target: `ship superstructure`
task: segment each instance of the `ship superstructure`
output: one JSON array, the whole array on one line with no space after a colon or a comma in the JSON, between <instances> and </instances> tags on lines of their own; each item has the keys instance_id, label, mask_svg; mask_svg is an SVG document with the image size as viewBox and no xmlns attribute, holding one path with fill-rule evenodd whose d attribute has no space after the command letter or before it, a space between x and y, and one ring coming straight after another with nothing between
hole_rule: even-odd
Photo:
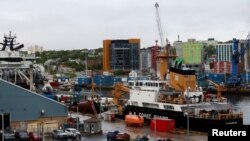
<instances>
[{"instance_id":1,"label":"ship superstructure","mask_svg":"<svg viewBox=\"0 0 250 141\"><path fill-rule=\"evenodd\" d=\"M13 36L10 31L8 35L4 35L4 37L3 42L0 43L2 47L0 51L0 78L14 83L23 87L33 89L34 83L42 83L44 78L41 71L42 67L35 64L34 64L36 57L34 56L22 56L20 53L20 49L24 48L24 44L16 43L16 36Z\"/></svg>"}]
</instances>

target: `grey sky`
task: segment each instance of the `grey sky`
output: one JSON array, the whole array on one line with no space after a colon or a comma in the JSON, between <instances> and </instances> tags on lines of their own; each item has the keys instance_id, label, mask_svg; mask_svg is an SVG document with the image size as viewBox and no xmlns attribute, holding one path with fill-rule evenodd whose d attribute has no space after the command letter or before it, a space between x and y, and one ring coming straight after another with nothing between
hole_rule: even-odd
<instances>
[{"instance_id":1,"label":"grey sky","mask_svg":"<svg viewBox=\"0 0 250 141\"><path fill-rule=\"evenodd\" d=\"M27 47L33 45L43 46L47 50L62 50L81 49L86 48L90 49L102 47L102 41L105 39L116 39L141 38L141 47L148 47L155 44L155 40L159 38L157 27L155 20L156 17L154 3L158 2L160 6L159 10L164 32L164 37L169 39L171 43L177 39L177 35L180 34L180 39L185 41L189 38L195 38L199 40L205 40L211 37L221 41L226 41L235 37L245 39L250 29L250 16L249 12L250 0L156 0L67 0L0 0L0 40L2 40L3 34L11 31L17 35L17 41L23 43Z\"/></svg>"}]
</instances>

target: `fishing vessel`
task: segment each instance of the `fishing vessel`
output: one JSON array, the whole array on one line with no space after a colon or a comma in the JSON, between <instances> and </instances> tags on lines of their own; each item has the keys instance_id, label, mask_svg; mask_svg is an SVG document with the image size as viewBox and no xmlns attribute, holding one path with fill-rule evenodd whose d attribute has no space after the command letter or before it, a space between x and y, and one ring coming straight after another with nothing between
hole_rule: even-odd
<instances>
[{"instance_id":1,"label":"fishing vessel","mask_svg":"<svg viewBox=\"0 0 250 141\"><path fill-rule=\"evenodd\" d=\"M191 130L206 132L211 128L228 126L230 125L234 125L238 126L243 125L243 113L234 111L231 105L227 103L227 99L219 95L204 94L204 93L200 87L199 89L196 85L195 71L189 69L170 67L169 79L167 83L163 81L155 80L135 80L129 82L130 87L129 98L128 102L125 107L123 112L123 116L128 115L134 115L143 116L147 120L158 118L174 119L176 124L176 128L182 128L187 129L187 126Z\"/></svg>"},{"instance_id":2,"label":"fishing vessel","mask_svg":"<svg viewBox=\"0 0 250 141\"><path fill-rule=\"evenodd\" d=\"M3 42L0 42L2 46L1 50L0 51L0 78L15 83L15 84L23 87L28 88L34 87L34 84L41 83L43 83L44 77L42 73L43 73L43 67L34 63L37 57L33 56L27 56L21 55L20 51L24 46L23 44L17 43L16 42L16 36L13 36L10 31L8 35L4 35L4 37Z\"/></svg>"}]
</instances>

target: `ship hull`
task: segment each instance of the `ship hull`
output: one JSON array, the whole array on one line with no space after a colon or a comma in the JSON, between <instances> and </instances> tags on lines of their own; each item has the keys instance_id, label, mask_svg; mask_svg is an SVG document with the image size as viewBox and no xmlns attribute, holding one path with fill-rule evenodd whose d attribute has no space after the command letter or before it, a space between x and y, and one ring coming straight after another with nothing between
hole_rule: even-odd
<instances>
[{"instance_id":1,"label":"ship hull","mask_svg":"<svg viewBox=\"0 0 250 141\"><path fill-rule=\"evenodd\" d=\"M182 114L184 113L180 112L173 111L158 109L150 108L127 105L125 109L124 108L124 112L123 116L127 115L128 114L134 114L143 116L145 119L145 121L151 121L149 120L155 117L158 118L165 118L174 119L176 128L180 128L187 129L187 122L189 122L189 129L191 130L203 132L208 132L208 130L213 129L217 127L236 126L242 126L243 124L243 118L224 119L216 119L200 118L196 118L190 117L187 119L188 118ZM123 117L121 116L120 116L121 118Z\"/></svg>"}]
</instances>

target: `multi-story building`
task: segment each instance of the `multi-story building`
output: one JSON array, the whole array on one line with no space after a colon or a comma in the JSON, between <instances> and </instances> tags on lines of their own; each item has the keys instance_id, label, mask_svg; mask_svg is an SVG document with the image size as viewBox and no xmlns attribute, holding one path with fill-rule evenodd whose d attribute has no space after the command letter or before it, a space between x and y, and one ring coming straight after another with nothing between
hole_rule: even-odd
<instances>
[{"instance_id":1,"label":"multi-story building","mask_svg":"<svg viewBox=\"0 0 250 141\"><path fill-rule=\"evenodd\" d=\"M208 40L199 41L197 42L203 43L207 46L214 46L215 47L217 45L218 41L213 38L208 38Z\"/></svg>"},{"instance_id":2,"label":"multi-story building","mask_svg":"<svg viewBox=\"0 0 250 141\"><path fill-rule=\"evenodd\" d=\"M151 67L151 49L149 48L142 48L144 49L140 49L140 70L149 70Z\"/></svg>"},{"instance_id":3,"label":"multi-story building","mask_svg":"<svg viewBox=\"0 0 250 141\"><path fill-rule=\"evenodd\" d=\"M28 47L28 53L29 51L32 55L33 54L37 52L41 53L42 51L43 53L43 47L41 46L36 45Z\"/></svg>"},{"instance_id":4,"label":"multi-story building","mask_svg":"<svg viewBox=\"0 0 250 141\"><path fill-rule=\"evenodd\" d=\"M127 40L104 40L103 43L103 68L105 71L114 70L138 70L139 68L139 57L140 43L140 39L129 39Z\"/></svg>"},{"instance_id":5,"label":"multi-story building","mask_svg":"<svg viewBox=\"0 0 250 141\"><path fill-rule=\"evenodd\" d=\"M151 48L151 67L154 73L155 72L157 71L157 56L159 55L161 48L161 47L156 44L156 45Z\"/></svg>"},{"instance_id":6,"label":"multi-story building","mask_svg":"<svg viewBox=\"0 0 250 141\"><path fill-rule=\"evenodd\" d=\"M216 48L216 61L219 62L223 61L227 61L231 62L232 56L233 42L231 41L227 42L221 42L217 43Z\"/></svg>"},{"instance_id":7,"label":"multi-story building","mask_svg":"<svg viewBox=\"0 0 250 141\"><path fill-rule=\"evenodd\" d=\"M203 63L204 58L203 57L203 49L204 51L203 47L204 47L203 43L196 42L195 39L189 39L188 42L184 42L182 45L182 49L184 61L185 64L192 65L198 65L202 63Z\"/></svg>"},{"instance_id":8,"label":"multi-story building","mask_svg":"<svg viewBox=\"0 0 250 141\"><path fill-rule=\"evenodd\" d=\"M182 46L183 42L181 41L176 41L173 43L173 47L174 47L176 51L176 55L179 57L182 57L183 55L183 51Z\"/></svg>"},{"instance_id":9,"label":"multi-story building","mask_svg":"<svg viewBox=\"0 0 250 141\"><path fill-rule=\"evenodd\" d=\"M245 51L241 52L242 50L245 46L245 41L243 40L238 40L237 42L233 42L233 40L232 40L225 42L221 42L217 43L216 48L216 61L219 62L229 62L227 66L231 68L231 70L229 71L224 69L226 68L221 65L218 65L217 67L217 71L216 70L216 65L215 67L215 71L213 72L224 72L236 74L238 74L243 70L246 72L248 72L248 66L249 54L248 50L243 50ZM233 54L238 54L234 57L233 58ZM240 56L237 56L238 55Z\"/></svg>"}]
</instances>

